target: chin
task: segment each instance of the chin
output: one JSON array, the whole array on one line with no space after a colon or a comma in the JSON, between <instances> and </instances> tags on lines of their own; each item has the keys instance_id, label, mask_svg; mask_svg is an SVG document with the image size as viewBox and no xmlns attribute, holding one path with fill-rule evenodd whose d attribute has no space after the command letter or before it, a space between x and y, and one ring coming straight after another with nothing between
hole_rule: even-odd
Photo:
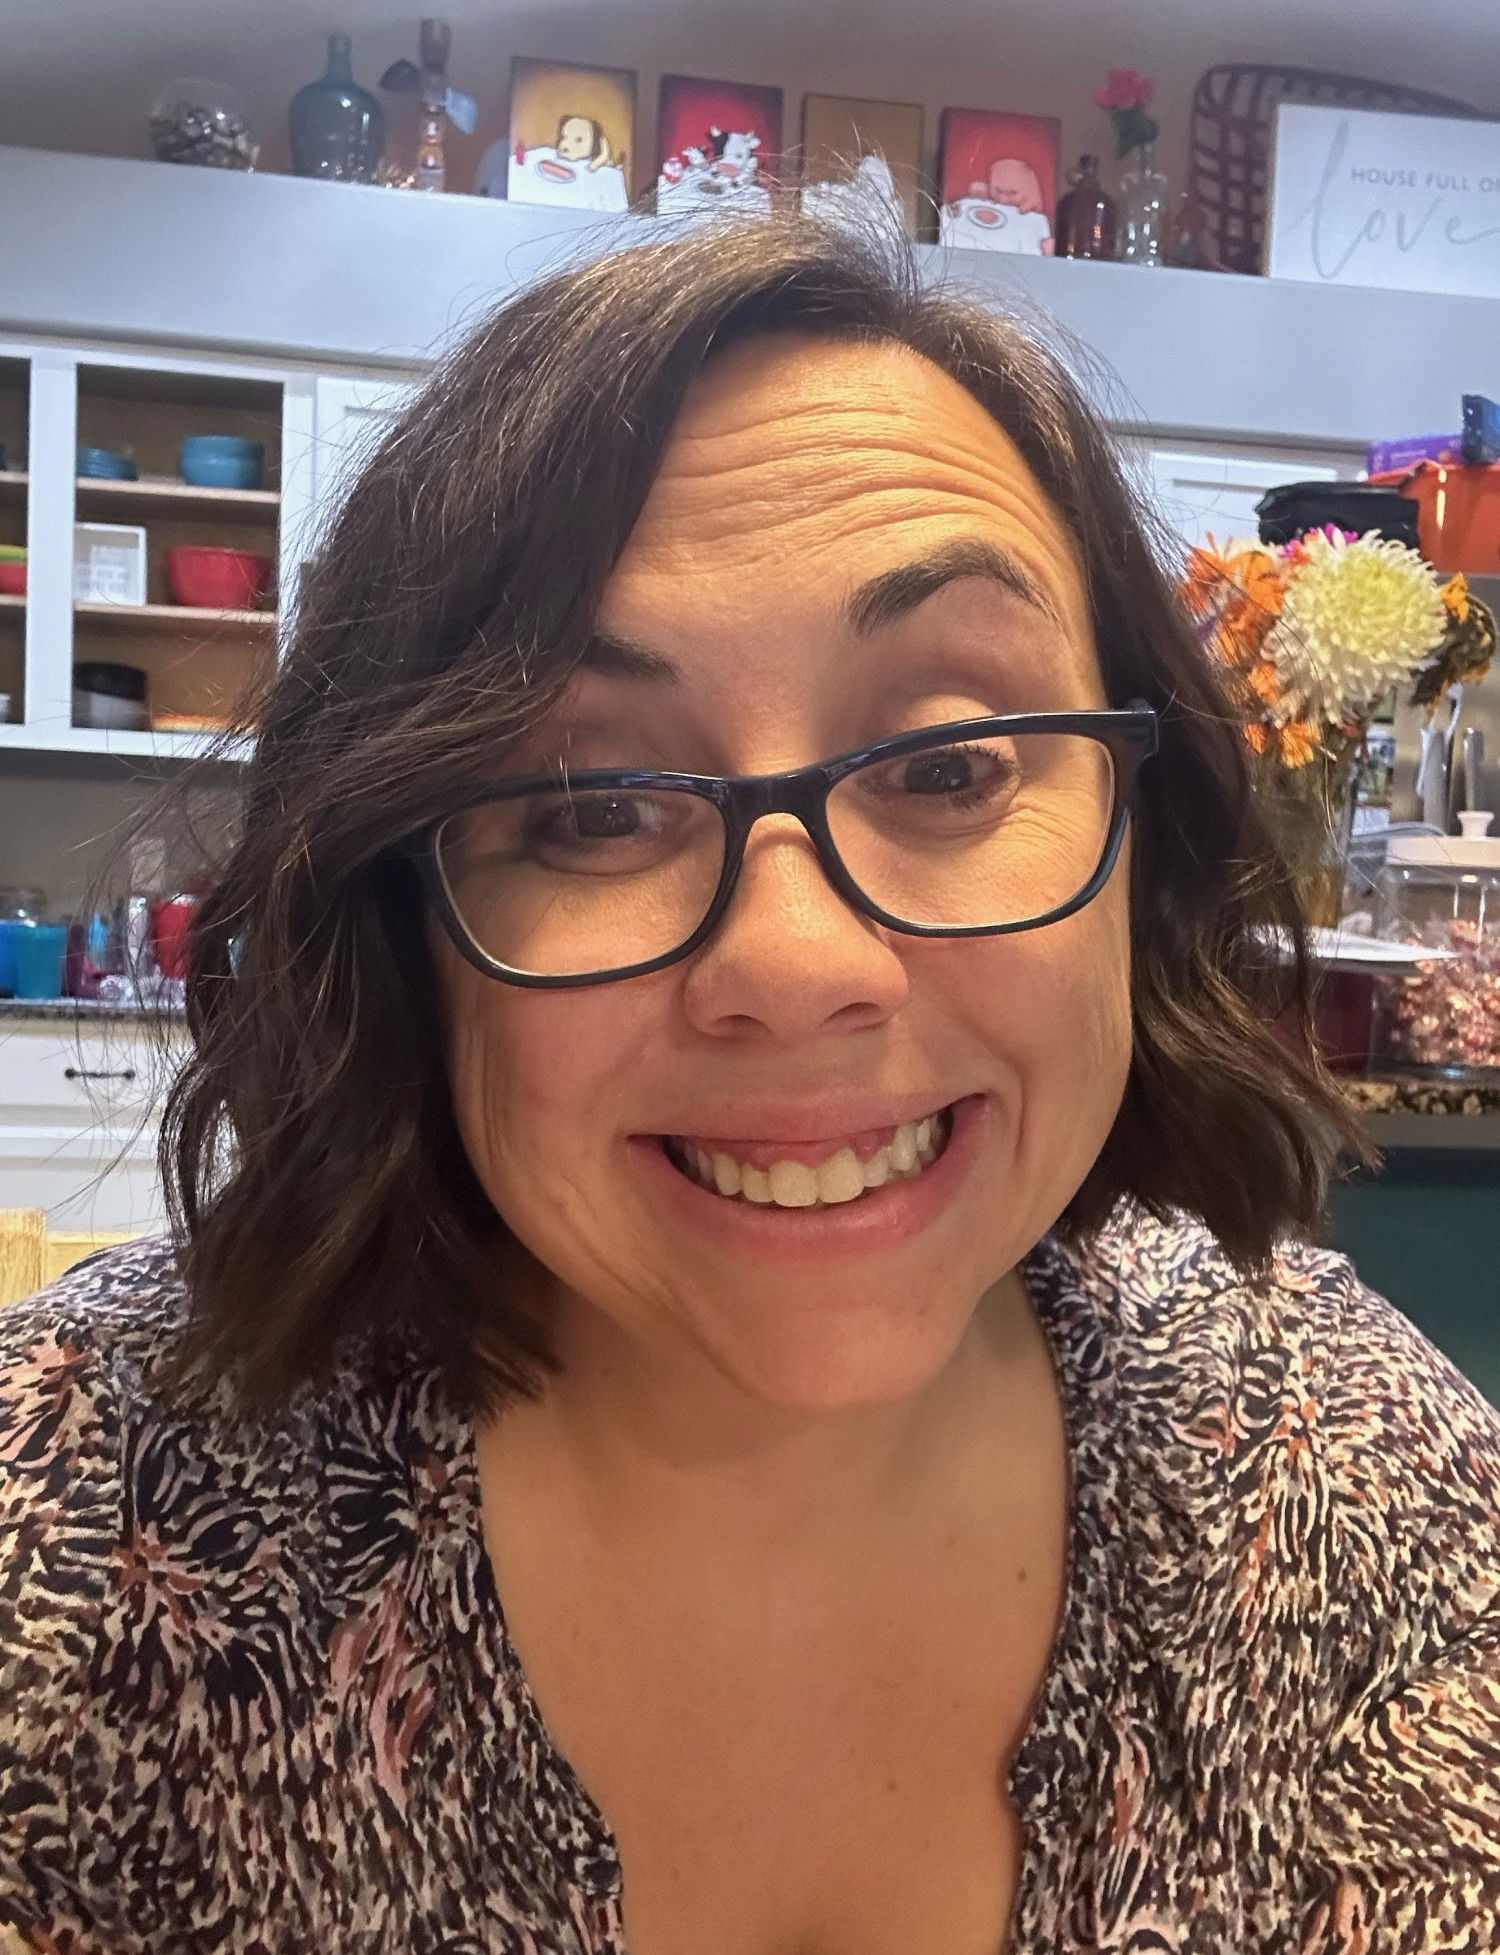
<instances>
[{"instance_id":1,"label":"chin","mask_svg":"<svg viewBox=\"0 0 1500 1955\"><path fill-rule=\"evenodd\" d=\"M743 1394L763 1404L790 1412L823 1413L895 1404L918 1395L944 1371L967 1330L973 1309L953 1312L953 1285L935 1279L924 1291L950 1299L939 1317L906 1294L882 1299L865 1291L855 1300L828 1292L845 1286L811 1282L778 1285L774 1296L733 1298L720 1291L720 1308L713 1323L694 1325L695 1336L719 1372ZM849 1272L848 1286L860 1285L857 1274Z\"/></svg>"}]
</instances>

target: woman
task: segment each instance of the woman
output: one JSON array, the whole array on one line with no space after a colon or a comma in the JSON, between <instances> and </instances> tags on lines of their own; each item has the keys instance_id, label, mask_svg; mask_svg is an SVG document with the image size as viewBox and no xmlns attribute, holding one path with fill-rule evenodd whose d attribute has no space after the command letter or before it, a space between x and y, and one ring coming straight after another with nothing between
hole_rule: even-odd
<instances>
[{"instance_id":1,"label":"woman","mask_svg":"<svg viewBox=\"0 0 1500 1955\"><path fill-rule=\"evenodd\" d=\"M1294 924L1285 880L1248 800L1237 735L1156 565L1100 432L1056 366L1016 330L819 231L778 222L703 229L554 278L497 313L385 442L326 539L248 771L245 829L201 918L189 1013L197 1054L172 1096L165 1146L182 1241L108 1252L0 1322L8 1566L0 1596L0 1913L49 1950L601 1951L639 1955L990 1955L1009 1950L1399 1951L1500 1946L1500 1420L1339 1258L1307 1246L1345 1116L1320 1078L1271 1032L1257 933Z\"/></svg>"}]
</instances>

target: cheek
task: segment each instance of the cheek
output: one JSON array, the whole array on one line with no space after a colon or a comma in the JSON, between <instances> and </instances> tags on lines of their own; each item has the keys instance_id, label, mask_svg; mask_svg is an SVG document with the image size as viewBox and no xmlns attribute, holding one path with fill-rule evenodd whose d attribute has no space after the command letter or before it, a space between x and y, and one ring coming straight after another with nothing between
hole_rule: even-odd
<instances>
[{"instance_id":1,"label":"cheek","mask_svg":"<svg viewBox=\"0 0 1500 1955\"><path fill-rule=\"evenodd\" d=\"M1020 1092L1020 1110L1034 1138L1044 1131L1079 1141L1092 1134L1101 1146L1123 1094L1132 1048L1129 921L1125 878L1117 875L1097 900L1075 916L1047 928L986 944L966 984L969 1018Z\"/></svg>"},{"instance_id":2,"label":"cheek","mask_svg":"<svg viewBox=\"0 0 1500 1955\"><path fill-rule=\"evenodd\" d=\"M565 1210L612 1138L624 1107L622 1081L645 1035L627 1001L599 991L535 992L490 982L458 959L442 960L450 1091L461 1136L478 1178L498 1210L509 1218L540 1200Z\"/></svg>"}]
</instances>

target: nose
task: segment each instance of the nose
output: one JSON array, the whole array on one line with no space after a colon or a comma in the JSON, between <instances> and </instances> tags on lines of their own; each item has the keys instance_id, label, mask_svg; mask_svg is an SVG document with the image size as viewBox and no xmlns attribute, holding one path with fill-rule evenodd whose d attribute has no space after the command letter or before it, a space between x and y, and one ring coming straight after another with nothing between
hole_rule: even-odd
<instances>
[{"instance_id":1,"label":"nose","mask_svg":"<svg viewBox=\"0 0 1500 1955\"><path fill-rule=\"evenodd\" d=\"M779 1043L796 1044L828 1031L851 1031L879 1026L899 1009L910 991L906 966L883 928L851 909L828 882L806 829L791 815L771 815L758 820L751 834L735 896L714 934L686 965L684 1006L695 1028L716 1036L768 1035Z\"/></svg>"}]
</instances>

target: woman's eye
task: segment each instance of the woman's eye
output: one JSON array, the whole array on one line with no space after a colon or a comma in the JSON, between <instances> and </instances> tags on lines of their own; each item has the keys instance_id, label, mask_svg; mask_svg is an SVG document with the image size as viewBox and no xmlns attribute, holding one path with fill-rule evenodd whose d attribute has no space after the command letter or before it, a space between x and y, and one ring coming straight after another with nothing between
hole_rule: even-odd
<instances>
[{"instance_id":1,"label":"woman's eye","mask_svg":"<svg viewBox=\"0 0 1500 1955\"><path fill-rule=\"evenodd\" d=\"M622 793L600 793L557 800L531 812L526 832L531 843L549 846L563 846L633 839L650 829L649 811L638 797Z\"/></svg>"},{"instance_id":2,"label":"woman's eye","mask_svg":"<svg viewBox=\"0 0 1500 1955\"><path fill-rule=\"evenodd\" d=\"M995 750L974 745L934 750L914 756L899 765L899 791L911 795L942 798L961 806L976 806L1003 790L1013 779L1015 768Z\"/></svg>"}]
</instances>

